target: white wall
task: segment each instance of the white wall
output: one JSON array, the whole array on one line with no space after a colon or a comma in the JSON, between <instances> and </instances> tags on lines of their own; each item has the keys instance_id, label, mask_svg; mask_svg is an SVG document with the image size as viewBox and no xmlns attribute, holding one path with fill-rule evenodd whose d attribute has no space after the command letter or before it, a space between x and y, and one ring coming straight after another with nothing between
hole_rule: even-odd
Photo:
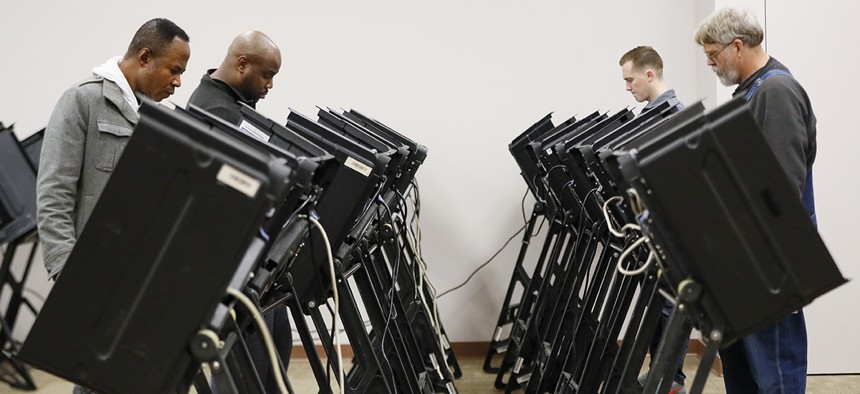
<instances>
[{"instance_id":1,"label":"white wall","mask_svg":"<svg viewBox=\"0 0 860 394\"><path fill-rule=\"evenodd\" d=\"M856 194L860 187L860 179L857 174L860 163L856 150L860 143L855 114L856 95L853 88L853 65L860 63L860 54L856 49L856 38L860 33L860 27L853 16L860 15L860 3L849 1L835 1L815 3L796 1L767 1L768 52L786 65L803 85L810 97L818 122L818 148L814 171L819 231L845 277L854 280L817 300L805 310L810 340L809 347L810 373L860 373L859 346L855 335L860 331L860 310L857 306L860 295L860 271L856 250L858 235L853 225L860 220L860 212L857 208Z\"/></svg>"},{"instance_id":2,"label":"white wall","mask_svg":"<svg viewBox=\"0 0 860 394\"><path fill-rule=\"evenodd\" d=\"M21 138L44 126L55 102L61 92L107 58L122 52L138 26L149 18L161 16L174 20L191 35L192 56L182 86L171 100L183 106L206 69L218 66L231 39L243 30L256 29L266 32L281 46L285 62L270 95L257 108L274 119L284 121L290 107L315 116L315 105L359 109L429 147L431 153L418 175L422 194L424 249L432 280L440 291L460 283L521 226L520 201L525 187L506 145L525 128L552 110L557 121L598 110L613 111L636 104L625 90L617 62L622 53L637 45L653 45L665 59L667 81L686 103L703 97L702 92L715 91L716 78L709 79L700 48L691 41L702 11L700 3L683 0L644 3L636 1L600 2L537 1L528 3L488 1L411 3L378 1L348 2L242 2L213 1L194 3L155 0L135 5L148 11L130 15L114 2L87 0L80 2L29 1L3 4L0 47L6 61L0 74L0 121L15 124ZM443 321L453 341L487 341L490 337L518 249L515 243L466 287L440 300ZM820 184L819 198L826 202L840 192L828 183L824 158L815 172ZM850 234L847 223L823 207L821 227L839 223L838 233ZM850 241L828 237L829 245L846 257ZM821 120L827 115L822 93L812 96ZM848 134L848 120L827 128L829 132ZM48 284L38 280L30 285L46 293Z\"/></svg>"}]
</instances>

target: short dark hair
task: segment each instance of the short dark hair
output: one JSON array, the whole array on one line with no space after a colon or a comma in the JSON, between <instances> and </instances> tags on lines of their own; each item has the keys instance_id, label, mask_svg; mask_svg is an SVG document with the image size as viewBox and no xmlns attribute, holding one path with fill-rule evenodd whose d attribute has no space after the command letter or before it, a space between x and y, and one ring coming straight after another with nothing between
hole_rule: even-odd
<instances>
[{"instance_id":1,"label":"short dark hair","mask_svg":"<svg viewBox=\"0 0 860 394\"><path fill-rule=\"evenodd\" d=\"M190 42L189 37L185 31L173 22L167 19L161 18L155 18L144 23L136 32L127 50L126 57L133 56L144 48L149 48L151 52L156 54L161 52L171 45L174 39L178 38L186 42Z\"/></svg>"},{"instance_id":2,"label":"short dark hair","mask_svg":"<svg viewBox=\"0 0 860 394\"><path fill-rule=\"evenodd\" d=\"M661 56L651 46L639 46L632 49L623 55L619 61L619 65L622 66L629 61L632 62L633 69L639 71L649 67L654 71L658 78L662 78L663 70L663 62Z\"/></svg>"}]
</instances>

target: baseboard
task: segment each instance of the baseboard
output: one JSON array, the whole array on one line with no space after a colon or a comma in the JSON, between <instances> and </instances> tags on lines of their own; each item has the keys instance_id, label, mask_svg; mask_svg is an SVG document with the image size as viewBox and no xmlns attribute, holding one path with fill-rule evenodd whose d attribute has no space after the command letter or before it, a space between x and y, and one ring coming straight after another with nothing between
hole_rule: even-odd
<instances>
[{"instance_id":1,"label":"baseboard","mask_svg":"<svg viewBox=\"0 0 860 394\"><path fill-rule=\"evenodd\" d=\"M471 359L483 359L486 355L489 346L489 342L452 342L451 345L457 358L462 359L470 358ZM691 339L687 355L694 354L701 359L705 352L705 345L698 339ZM307 357L305 350L302 346L294 346L292 352L291 358L300 359L306 359ZM718 355L714 361L711 371L718 376L723 376L723 371L721 361ZM348 345L342 345L342 354L344 358L351 358L353 355L352 348ZM321 345L316 345L315 349L320 358L324 358L325 354Z\"/></svg>"},{"instance_id":2,"label":"baseboard","mask_svg":"<svg viewBox=\"0 0 860 394\"><path fill-rule=\"evenodd\" d=\"M458 342L450 343L457 358L484 358L489 347L489 342L482 342ZM291 358L300 359L307 359L307 354L303 346L299 345L294 345L292 351ZM344 344L341 350L343 358L351 358L354 354L349 344ZM315 345L315 351L320 358L325 358L325 353L321 344Z\"/></svg>"}]
</instances>

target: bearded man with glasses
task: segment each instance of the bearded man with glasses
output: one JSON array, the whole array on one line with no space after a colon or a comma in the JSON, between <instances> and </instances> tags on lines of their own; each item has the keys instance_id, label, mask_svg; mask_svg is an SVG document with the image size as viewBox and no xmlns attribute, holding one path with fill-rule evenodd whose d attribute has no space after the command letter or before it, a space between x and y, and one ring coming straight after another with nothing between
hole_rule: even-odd
<instances>
[{"instance_id":1,"label":"bearded man with glasses","mask_svg":"<svg viewBox=\"0 0 860 394\"><path fill-rule=\"evenodd\" d=\"M748 12L731 8L726 8L716 11L700 23L693 39L702 46L709 66L725 86L738 85L733 95L743 95L767 142L814 223L815 215L812 180L812 167L816 154L816 119L807 93L783 64L767 54L761 44L764 38L763 30L753 15ZM807 373L807 334L803 313L800 309L772 325L745 337L720 351L727 393L804 393Z\"/></svg>"}]
</instances>

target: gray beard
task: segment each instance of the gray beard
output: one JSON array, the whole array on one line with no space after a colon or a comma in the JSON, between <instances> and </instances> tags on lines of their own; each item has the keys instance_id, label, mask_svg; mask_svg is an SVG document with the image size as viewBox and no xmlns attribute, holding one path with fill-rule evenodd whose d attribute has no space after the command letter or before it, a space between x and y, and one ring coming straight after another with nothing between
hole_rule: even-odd
<instances>
[{"instance_id":1,"label":"gray beard","mask_svg":"<svg viewBox=\"0 0 860 394\"><path fill-rule=\"evenodd\" d=\"M716 68L714 71L723 85L728 87L741 83L738 80L738 73L735 67L735 63L733 58L729 58L726 63L723 69L724 70L721 74Z\"/></svg>"},{"instance_id":2,"label":"gray beard","mask_svg":"<svg viewBox=\"0 0 860 394\"><path fill-rule=\"evenodd\" d=\"M723 85L727 87L732 86L737 84L739 82L736 82L737 78L737 73L733 71L732 72L728 72L724 75L718 75L718 77L720 81Z\"/></svg>"}]
</instances>

